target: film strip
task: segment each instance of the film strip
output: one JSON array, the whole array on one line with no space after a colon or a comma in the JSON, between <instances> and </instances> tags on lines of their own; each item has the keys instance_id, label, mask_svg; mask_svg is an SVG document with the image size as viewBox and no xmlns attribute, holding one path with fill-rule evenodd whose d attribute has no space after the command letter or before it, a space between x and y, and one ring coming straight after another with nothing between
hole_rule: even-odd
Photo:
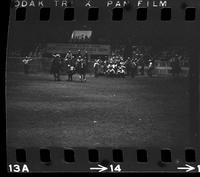
<instances>
[{"instance_id":1,"label":"film strip","mask_svg":"<svg viewBox=\"0 0 200 177\"><path fill-rule=\"evenodd\" d=\"M192 7L187 7L183 8L184 12L183 16L183 20L188 21L192 21L196 20L196 8ZM123 9L125 8L120 7L116 7L111 10L111 15L110 19L113 21L119 21L123 20L124 11L127 11ZM60 16L60 19L63 19L63 21L72 21L76 19L75 15L75 11L74 8L70 7L63 9L63 16ZM171 9L172 8L166 7L164 7L160 9L160 20L163 21L168 21L173 20ZM89 9L88 7L88 15L87 20L90 21L98 21L101 14L99 14L99 8L94 7L90 7ZM136 18L137 21L143 21L147 20L148 15L147 10L148 12L147 7L136 8L137 13ZM39 20L42 21L46 21L50 20L51 10L51 8L41 8L39 14ZM16 21L24 21L26 18L26 9L28 8L22 7L18 7L16 11Z\"/></svg>"},{"instance_id":2,"label":"film strip","mask_svg":"<svg viewBox=\"0 0 200 177\"><path fill-rule=\"evenodd\" d=\"M135 172L165 172L200 173L200 158L199 83L199 70L200 66L199 57L199 36L200 4L197 0L178 1L166 0L87 0L83 1L79 0L11 0L6 65L6 107L7 139L7 173L32 173L45 172L49 173L62 172L118 173Z\"/></svg>"},{"instance_id":3,"label":"film strip","mask_svg":"<svg viewBox=\"0 0 200 177\"><path fill-rule=\"evenodd\" d=\"M191 149L179 150L181 149L154 149L154 148L146 150L147 149L121 148L120 149L104 148L89 149L87 148L73 148L69 149L59 148L45 148L41 149L35 148L28 148L26 149L9 149L8 170L10 172L42 172L40 171L49 172L109 172L113 173L130 172L199 172L199 165L196 165L199 160L199 150Z\"/></svg>"},{"instance_id":4,"label":"film strip","mask_svg":"<svg viewBox=\"0 0 200 177\"><path fill-rule=\"evenodd\" d=\"M190 7L188 7L184 10L185 12L183 19L187 21L191 21L195 20L196 14L196 8ZM119 21L123 20L123 8L114 8L113 10L112 8L111 20L114 21ZM173 18L171 15L171 8L162 8L160 11L160 20L163 21L169 21ZM99 8L89 8L88 11L88 16L87 20L90 21L98 21L99 17ZM66 21L71 21L75 20L74 12L74 8L65 8L64 11L63 20ZM46 21L50 20L51 9L49 8L41 8L40 11L40 16L39 20L42 21ZM137 11L137 15L136 17L137 21L143 21L147 20L147 8L138 8ZM26 8L18 8L16 11L16 21L24 21L26 18Z\"/></svg>"}]
</instances>

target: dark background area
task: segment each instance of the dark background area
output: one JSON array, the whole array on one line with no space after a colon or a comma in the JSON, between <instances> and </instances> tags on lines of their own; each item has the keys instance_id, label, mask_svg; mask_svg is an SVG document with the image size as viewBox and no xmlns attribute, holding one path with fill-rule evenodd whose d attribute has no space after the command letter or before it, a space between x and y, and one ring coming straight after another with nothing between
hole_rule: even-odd
<instances>
[{"instance_id":1,"label":"dark background area","mask_svg":"<svg viewBox=\"0 0 200 177\"><path fill-rule=\"evenodd\" d=\"M152 45L159 49L171 45L181 45L192 46L191 39L196 38L198 31L197 26L199 25L194 21L184 21L186 7L194 7L196 1L168 1L169 6L172 8L172 20L168 21L160 21L160 12L161 8L148 7L147 12L148 17L146 21L136 21L136 14L137 10L136 1L131 1L132 5L128 8L124 8L124 13L123 20L119 21L112 21L112 7L105 8L106 1L95 2L96 6L100 8L99 13L99 21L87 21L88 8L84 7L84 2L80 5L77 0L75 6L75 21L64 21L64 7L51 7L51 11L50 20L45 22L39 20L40 8L27 8L27 17L25 21L14 21L10 23L9 38L12 41L9 45L9 50L16 47L30 51L33 47L39 43L60 42L68 42L73 30L93 30L93 36L92 43L108 43L112 45L117 45L124 44L128 46L130 45L139 44ZM11 20L15 20L15 8L11 8ZM196 16L198 17L199 12L196 8Z\"/></svg>"}]
</instances>

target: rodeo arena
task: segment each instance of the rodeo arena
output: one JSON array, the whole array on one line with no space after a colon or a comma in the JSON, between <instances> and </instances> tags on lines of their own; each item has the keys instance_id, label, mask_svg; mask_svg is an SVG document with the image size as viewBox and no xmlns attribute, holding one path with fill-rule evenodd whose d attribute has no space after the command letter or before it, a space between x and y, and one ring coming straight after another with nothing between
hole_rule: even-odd
<instances>
[{"instance_id":1,"label":"rodeo arena","mask_svg":"<svg viewBox=\"0 0 200 177\"><path fill-rule=\"evenodd\" d=\"M72 43L49 43L44 46L39 45L26 56L15 57L15 60L21 60L21 63L17 62L18 68L23 68L19 66L24 64L23 69L25 74L40 72L49 72L53 76L55 81L60 81L60 75L68 75L67 81L73 81L73 75L78 74L81 82L86 82L87 74L91 76L92 75L97 78L98 76L123 78L128 77L147 76L151 77L155 76L187 76L189 72L188 59L184 52L180 54L180 48L175 48L174 50L164 51L158 55L154 56L148 53L150 47L146 46L128 46L132 50L129 56L125 53L124 45L113 49L111 45L95 44L89 44L92 33L92 31L73 31L70 41ZM13 58L14 56L9 57Z\"/></svg>"},{"instance_id":2,"label":"rodeo arena","mask_svg":"<svg viewBox=\"0 0 200 177\"><path fill-rule=\"evenodd\" d=\"M88 147L93 146L127 146L131 145L143 147L146 146L172 146L177 142L186 143L190 140L184 135L189 135L188 130L189 80L189 58L188 51L178 46L169 46L165 48L159 49L137 42L124 45L124 44L117 45L108 41L104 41L97 43L93 39L93 30L71 30L70 37L66 42L58 43L60 42L43 41L35 44L30 50L23 52L23 48L19 48L8 53L7 60L7 104L8 144L15 147L38 146L42 147L47 146L64 146L71 147L84 146Z\"/></svg>"}]
</instances>

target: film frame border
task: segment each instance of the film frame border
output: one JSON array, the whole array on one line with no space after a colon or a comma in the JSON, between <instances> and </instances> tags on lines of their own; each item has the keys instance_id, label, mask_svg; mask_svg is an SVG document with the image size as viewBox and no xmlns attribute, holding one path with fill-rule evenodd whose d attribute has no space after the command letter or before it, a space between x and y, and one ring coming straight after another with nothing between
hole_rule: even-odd
<instances>
[{"instance_id":1,"label":"film frame border","mask_svg":"<svg viewBox=\"0 0 200 177\"><path fill-rule=\"evenodd\" d=\"M192 45L192 49L194 46L194 55L198 57L198 58L192 65L194 70L193 76L191 80L193 86L192 87L195 91L193 95L192 94L192 99L195 99L195 105L191 106L191 107L196 110L193 112L194 116L198 118L199 112L199 107L198 109L199 101L198 97L199 93L198 91L199 87L199 76L198 78L199 72L199 67L197 66L200 66L198 59L199 59L198 47ZM192 147L189 149L194 149L196 153L196 162L200 161L199 157L200 151L199 153L199 148L200 142L196 141L199 134L198 128L200 124L197 126L198 125L194 122L191 127L192 132L192 134L195 128L198 133L198 135L193 136L194 138L193 143L194 143ZM162 171L161 169L165 170L163 171L169 171L166 169L172 169L172 166L171 166L167 164L161 162L163 161L158 161L154 159L155 160L150 160L150 162L156 162L158 163L153 163L151 167L149 166L147 169L152 167L156 169L155 171L158 170L158 172ZM112 152L112 148L97 148L101 154L107 154L110 160L113 159ZM51 150L53 154L52 156L53 158L59 156L64 149L65 148L58 148L50 147L49 149ZM176 149L172 150L173 154L176 154L177 157L182 157L179 159L184 159L185 157L184 150L182 149L178 150ZM73 148L77 153L84 152L80 155L84 154L84 159L88 161L88 157L86 152L88 152L88 148L81 148L78 150L76 150L80 148ZM8 157L8 161L12 160L16 161L14 157L15 157L14 153L16 149L8 148L8 153L9 153ZM124 148L120 148L123 152L123 153L127 155L128 153L130 156L130 152L133 152L133 150L137 151L137 149L135 148L127 148L129 149ZM156 154L156 158L160 159L160 153L161 149L157 149L155 152L155 149L149 151L151 155L152 152ZM46 169L48 172L52 172L51 170L49 171L48 167L43 167L46 165L44 164L40 164L38 168ZM34 152L33 154L38 151L38 148L34 149L31 149L27 148L27 152ZM130 165L127 161L128 158L124 158L127 159L123 162L123 166L125 163L131 169ZM66 169L67 168L62 166L61 169L64 169L66 173ZM199 42L195 40L197 39L191 38L192 42L193 41ZM39 163L35 161L36 158L33 158L34 159L32 162L37 163ZM138 168L140 172L141 166L139 164ZM32 159L32 158L32 157L28 155L28 159ZM78 165L80 162L84 164L85 162L78 161ZM100 163L101 162L105 160L106 159L101 159ZM190 164L195 164L192 162L187 162ZM70 167L68 168L72 169L75 167ZM54 164L52 168L54 169L55 168ZM82 170L84 171L85 167L84 166ZM78 154L78 159L80 158ZM173 160L174 158L176 156L173 156ZM109 162L109 163L113 161L111 160ZM133 170L129 171L127 172L131 172ZM199 122L197 118L197 122ZM172 159L172 163L173 165L173 161ZM149 172L148 169L147 172ZM11 156L12 153L12 158ZM173 171L176 172L178 171Z\"/></svg>"}]
</instances>

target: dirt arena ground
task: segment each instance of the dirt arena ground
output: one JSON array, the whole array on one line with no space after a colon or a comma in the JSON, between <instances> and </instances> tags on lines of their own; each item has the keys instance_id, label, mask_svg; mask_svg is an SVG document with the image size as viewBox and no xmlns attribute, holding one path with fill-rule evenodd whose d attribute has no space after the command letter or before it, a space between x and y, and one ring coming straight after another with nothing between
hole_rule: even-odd
<instances>
[{"instance_id":1,"label":"dirt arena ground","mask_svg":"<svg viewBox=\"0 0 200 177\"><path fill-rule=\"evenodd\" d=\"M66 82L66 76L61 76L62 81L55 82L50 74L31 74L27 76L22 73L9 72L7 75L6 85L7 89L7 142L8 146L22 147L43 146L79 147L114 146L123 146L146 147L150 146L169 147L177 145L184 145L188 143L189 119L189 111L188 107L189 103L189 87L187 78L158 77L154 78L150 78L146 76L139 76L133 79L128 77L124 79L120 78L107 78L103 77L95 78L89 75L86 83L81 83L78 79L78 75L73 78L77 81L71 82Z\"/></svg>"}]
</instances>

